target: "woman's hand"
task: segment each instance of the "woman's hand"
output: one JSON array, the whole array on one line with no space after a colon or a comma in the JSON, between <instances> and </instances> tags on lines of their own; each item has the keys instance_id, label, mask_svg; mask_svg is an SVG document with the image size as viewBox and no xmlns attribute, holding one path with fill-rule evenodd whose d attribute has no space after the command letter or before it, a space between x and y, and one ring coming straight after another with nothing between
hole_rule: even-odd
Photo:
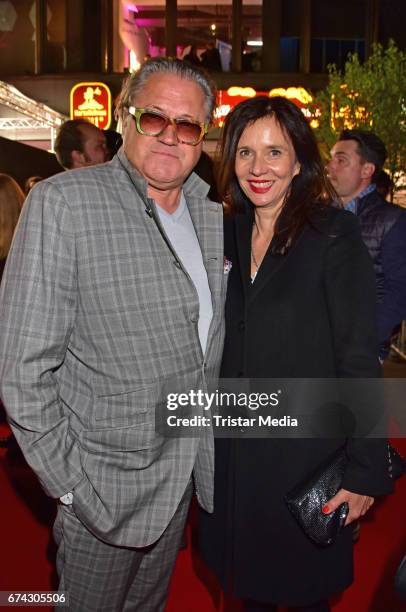
<instances>
[{"instance_id":1,"label":"woman's hand","mask_svg":"<svg viewBox=\"0 0 406 612\"><path fill-rule=\"evenodd\" d=\"M342 503L347 502L349 506L349 510L345 524L345 526L356 520L361 516L365 515L374 502L374 498L369 496L357 494L341 488L336 495L332 498L323 506L322 511L325 514L329 514L338 508Z\"/></svg>"}]
</instances>

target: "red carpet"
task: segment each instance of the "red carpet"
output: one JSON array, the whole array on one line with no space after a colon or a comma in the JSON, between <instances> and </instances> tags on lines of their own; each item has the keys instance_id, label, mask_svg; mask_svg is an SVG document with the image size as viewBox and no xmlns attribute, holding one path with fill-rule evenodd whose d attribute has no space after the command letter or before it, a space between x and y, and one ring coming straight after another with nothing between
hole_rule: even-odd
<instances>
[{"instance_id":1,"label":"red carpet","mask_svg":"<svg viewBox=\"0 0 406 612\"><path fill-rule=\"evenodd\" d=\"M35 478L26 467L16 462L9 462L3 456L0 460L0 470L2 549L0 579L0 590L55 590L52 560L54 553L49 527L52 523L53 503L44 496ZM363 521L360 540L355 549L356 577L355 583L333 607L334 612L399 612L406 610L406 605L398 601L392 591L392 582L395 569L406 549L406 476L398 482L396 493L377 504L370 516ZM167 608L167 612L240 612L239 602L224 601L214 579L203 565L191 544L193 517L193 512L188 527L188 548L179 554ZM395 442L399 448L406 456L406 439Z\"/></svg>"},{"instance_id":2,"label":"red carpet","mask_svg":"<svg viewBox=\"0 0 406 612\"><path fill-rule=\"evenodd\" d=\"M23 590L56 590L56 578L53 568L54 549L50 532L54 514L54 503L45 496L32 473L21 461L10 461L5 458L4 451L0 448L0 489L1 493L0 516L1 533L0 591ZM355 545L355 583L333 606L333 612L406 612L406 604L399 601L393 592L393 578L396 568L406 551L406 475L397 483L396 493L376 503L373 509L362 522L360 541ZM195 506L188 524L187 534L188 548L179 553L166 612L241 612L239 602L224 599L215 579L200 560L191 543L195 536ZM406 364L389 363L385 366L385 375L391 377L406 377ZM394 441L397 447L406 458L406 439ZM14 607L8 609L21 610L28 608ZM41 610L52 610L43 606Z\"/></svg>"}]
</instances>

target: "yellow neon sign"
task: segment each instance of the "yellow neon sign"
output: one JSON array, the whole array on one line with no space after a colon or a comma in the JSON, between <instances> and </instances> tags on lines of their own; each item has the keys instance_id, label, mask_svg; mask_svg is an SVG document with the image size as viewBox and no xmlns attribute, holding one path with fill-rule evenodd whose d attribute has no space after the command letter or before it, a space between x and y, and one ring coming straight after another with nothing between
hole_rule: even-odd
<instances>
[{"instance_id":1,"label":"yellow neon sign","mask_svg":"<svg viewBox=\"0 0 406 612\"><path fill-rule=\"evenodd\" d=\"M227 90L227 94L230 96L238 96L250 98L256 96L256 92L253 88L249 87L245 87L233 86Z\"/></svg>"},{"instance_id":2,"label":"yellow neon sign","mask_svg":"<svg viewBox=\"0 0 406 612\"><path fill-rule=\"evenodd\" d=\"M305 105L309 104L313 99L308 91L302 87L290 87L286 89L284 88L275 88L269 91L269 97L280 96L285 97L289 99L295 99Z\"/></svg>"}]
</instances>

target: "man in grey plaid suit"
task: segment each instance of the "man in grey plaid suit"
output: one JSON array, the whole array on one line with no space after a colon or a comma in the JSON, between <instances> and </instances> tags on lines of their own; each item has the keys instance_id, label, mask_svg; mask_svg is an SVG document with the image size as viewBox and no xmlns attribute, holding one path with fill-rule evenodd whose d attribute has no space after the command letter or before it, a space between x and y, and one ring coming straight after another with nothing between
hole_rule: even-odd
<instances>
[{"instance_id":1,"label":"man in grey plaid suit","mask_svg":"<svg viewBox=\"0 0 406 612\"><path fill-rule=\"evenodd\" d=\"M0 360L1 392L15 436L48 495L60 500L54 532L58 547L57 563L61 590L69 591L70 611L163 611L168 585L181 538L194 483L199 504L208 511L212 511L213 481L213 436L210 427L194 437L169 437L157 432L154 420L167 384L177 381L178 389L205 388L208 380L217 375L223 344L223 303L225 295L221 206L207 199L208 186L191 171L199 158L214 104L214 90L205 76L196 69L177 60L152 59L124 84L118 107L123 126L124 146L110 163L66 172L39 183L32 191L24 207L7 264L0 304Z\"/></svg>"}]
</instances>

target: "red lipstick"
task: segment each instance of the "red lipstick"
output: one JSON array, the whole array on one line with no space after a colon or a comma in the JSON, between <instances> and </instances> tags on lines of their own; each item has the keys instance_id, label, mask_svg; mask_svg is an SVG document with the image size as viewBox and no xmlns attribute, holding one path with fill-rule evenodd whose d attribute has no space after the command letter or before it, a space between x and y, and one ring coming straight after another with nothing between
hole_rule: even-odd
<instances>
[{"instance_id":1,"label":"red lipstick","mask_svg":"<svg viewBox=\"0 0 406 612\"><path fill-rule=\"evenodd\" d=\"M273 186L273 182L271 181L267 181L257 180L255 181L247 181L250 188L255 194L264 194L268 192L272 187ZM260 185L263 184L263 186Z\"/></svg>"}]
</instances>

